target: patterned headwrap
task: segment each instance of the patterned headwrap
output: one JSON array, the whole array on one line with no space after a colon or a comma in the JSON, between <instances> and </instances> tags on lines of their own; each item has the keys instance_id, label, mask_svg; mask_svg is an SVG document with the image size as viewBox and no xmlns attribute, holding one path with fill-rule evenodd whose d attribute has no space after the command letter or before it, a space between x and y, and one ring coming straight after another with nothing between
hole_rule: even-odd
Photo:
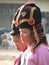
<instances>
[{"instance_id":1,"label":"patterned headwrap","mask_svg":"<svg viewBox=\"0 0 49 65\"><path fill-rule=\"evenodd\" d=\"M36 43L35 48L39 43L43 43L47 44L46 36L45 35L42 23L41 22L41 17L42 19L40 8L38 7L33 3L28 3L24 5L19 8L14 17L14 21L13 24L15 27L28 28L33 30L35 42Z\"/></svg>"}]
</instances>

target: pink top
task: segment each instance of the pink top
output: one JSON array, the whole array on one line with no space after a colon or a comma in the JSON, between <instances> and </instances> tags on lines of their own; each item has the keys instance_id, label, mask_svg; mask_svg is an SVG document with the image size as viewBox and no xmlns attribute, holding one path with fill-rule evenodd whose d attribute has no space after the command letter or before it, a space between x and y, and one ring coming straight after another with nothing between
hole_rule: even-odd
<instances>
[{"instance_id":1,"label":"pink top","mask_svg":"<svg viewBox=\"0 0 49 65\"><path fill-rule=\"evenodd\" d=\"M41 45L36 49L34 55L33 53L29 56L28 63L27 65L49 65L49 50L46 46L42 45Z\"/></svg>"}]
</instances>

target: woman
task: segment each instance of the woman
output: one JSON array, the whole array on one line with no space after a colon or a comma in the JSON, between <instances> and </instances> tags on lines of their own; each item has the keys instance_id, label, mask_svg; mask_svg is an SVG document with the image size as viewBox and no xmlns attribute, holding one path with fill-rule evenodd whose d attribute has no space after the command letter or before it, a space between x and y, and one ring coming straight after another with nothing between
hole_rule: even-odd
<instances>
[{"instance_id":1,"label":"woman","mask_svg":"<svg viewBox=\"0 0 49 65\"><path fill-rule=\"evenodd\" d=\"M29 48L30 49L28 53L26 54L24 60L25 58L24 63L25 64L19 64L22 65L49 65L49 57L48 59L49 55L49 49L47 47L48 44L46 38L44 31L43 24L42 26L41 20L42 18L40 8L38 7L33 3L28 3L20 7L15 18L15 26L18 27L19 27L20 34L21 42L22 40L23 44L27 44L27 45Z\"/></svg>"},{"instance_id":2,"label":"woman","mask_svg":"<svg viewBox=\"0 0 49 65\"><path fill-rule=\"evenodd\" d=\"M12 28L11 26L12 30L10 33L10 34L12 37L14 44L14 45L19 53L17 55L14 60L14 65L19 65L21 60L20 59L20 58L22 54L22 52L23 52L27 49L27 45L22 43L21 38L20 40L20 35L19 28L14 25L13 21L15 21L14 19L12 22Z\"/></svg>"}]
</instances>

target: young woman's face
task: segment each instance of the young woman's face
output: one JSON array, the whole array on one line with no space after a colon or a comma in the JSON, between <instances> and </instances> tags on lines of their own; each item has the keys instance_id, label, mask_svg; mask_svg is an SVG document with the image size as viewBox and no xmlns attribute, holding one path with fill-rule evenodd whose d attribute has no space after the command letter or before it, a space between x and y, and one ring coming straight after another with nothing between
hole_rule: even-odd
<instances>
[{"instance_id":1,"label":"young woman's face","mask_svg":"<svg viewBox=\"0 0 49 65\"><path fill-rule=\"evenodd\" d=\"M22 30L20 27L19 31L20 29L20 36L22 43L28 44L32 43L33 39L32 41L32 37L31 30L30 30L26 28L22 28Z\"/></svg>"},{"instance_id":2,"label":"young woman's face","mask_svg":"<svg viewBox=\"0 0 49 65\"><path fill-rule=\"evenodd\" d=\"M22 42L20 38L20 36L13 36L13 41L15 45L17 48L17 50L22 51L24 52L27 48L27 45L22 43Z\"/></svg>"}]
</instances>

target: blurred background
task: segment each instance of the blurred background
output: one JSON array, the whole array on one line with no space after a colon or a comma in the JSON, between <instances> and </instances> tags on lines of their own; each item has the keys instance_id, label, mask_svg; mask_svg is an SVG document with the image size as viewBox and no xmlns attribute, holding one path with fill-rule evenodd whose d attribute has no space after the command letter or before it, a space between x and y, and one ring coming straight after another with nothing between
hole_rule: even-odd
<instances>
[{"instance_id":1,"label":"blurred background","mask_svg":"<svg viewBox=\"0 0 49 65\"><path fill-rule=\"evenodd\" d=\"M9 33L11 30L10 26L11 28L11 24L14 14L21 5L28 2L35 2L36 5L40 7L42 14L42 22L45 28L45 32L47 37L48 45L49 43L48 39L49 41L49 0L0 0L0 65L13 65L14 59L15 55L16 57L17 52L15 48L14 47L11 36L10 37Z\"/></svg>"}]
</instances>

